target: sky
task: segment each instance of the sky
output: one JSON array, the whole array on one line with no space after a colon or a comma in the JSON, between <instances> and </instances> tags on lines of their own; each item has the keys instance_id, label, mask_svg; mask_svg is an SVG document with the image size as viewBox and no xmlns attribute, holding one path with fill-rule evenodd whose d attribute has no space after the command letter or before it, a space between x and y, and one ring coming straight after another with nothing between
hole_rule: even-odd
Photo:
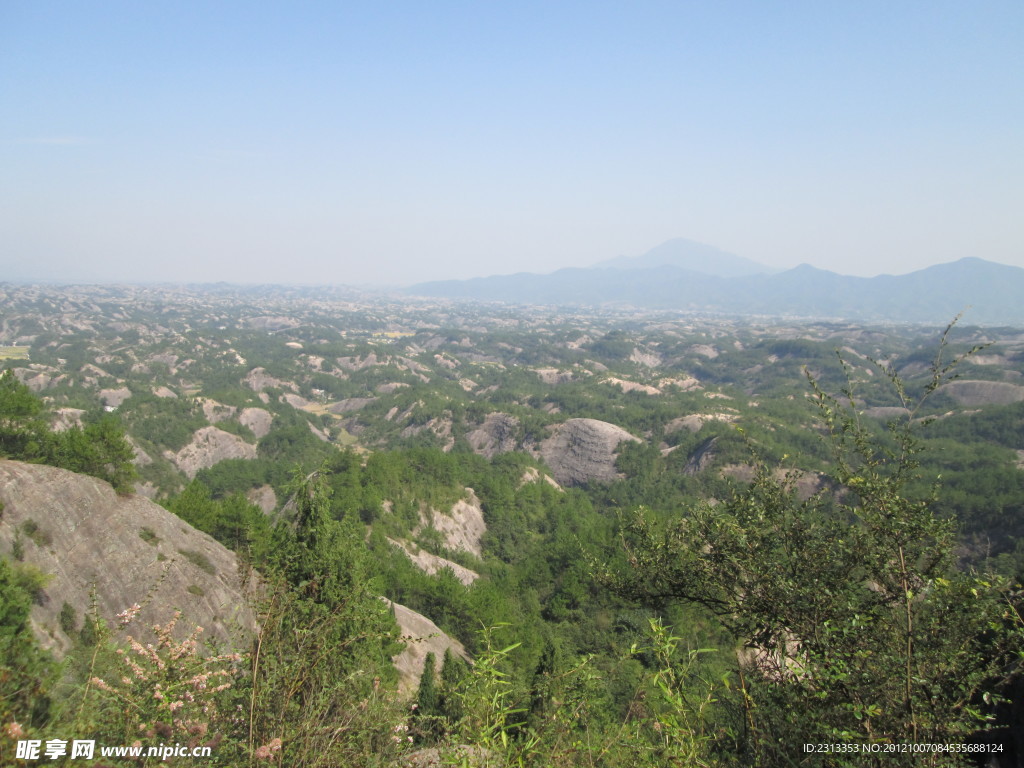
<instances>
[{"instance_id":1,"label":"sky","mask_svg":"<svg viewBox=\"0 0 1024 768\"><path fill-rule=\"evenodd\" d=\"M1024 267L1024 3L896 0L847 2L705 1L383 2L46 2L0 2L0 280L119 282L158 281L405 285L420 281L588 266L620 255L635 256L672 237L690 238L780 269L805 263L849 275L900 274L969 255Z\"/></svg>"}]
</instances>

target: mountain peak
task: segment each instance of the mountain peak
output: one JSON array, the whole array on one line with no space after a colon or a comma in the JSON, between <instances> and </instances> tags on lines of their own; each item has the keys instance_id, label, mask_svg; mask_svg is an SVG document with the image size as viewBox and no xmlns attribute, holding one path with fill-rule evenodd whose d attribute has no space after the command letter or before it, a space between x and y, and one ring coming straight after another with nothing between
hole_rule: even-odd
<instances>
[{"instance_id":1,"label":"mountain peak","mask_svg":"<svg viewBox=\"0 0 1024 768\"><path fill-rule=\"evenodd\" d=\"M640 256L632 257L621 256L595 265L595 267L627 270L646 269L669 266L720 277L735 277L759 274L767 274L778 271L740 256L722 250L713 246L683 238L674 238L661 243Z\"/></svg>"}]
</instances>

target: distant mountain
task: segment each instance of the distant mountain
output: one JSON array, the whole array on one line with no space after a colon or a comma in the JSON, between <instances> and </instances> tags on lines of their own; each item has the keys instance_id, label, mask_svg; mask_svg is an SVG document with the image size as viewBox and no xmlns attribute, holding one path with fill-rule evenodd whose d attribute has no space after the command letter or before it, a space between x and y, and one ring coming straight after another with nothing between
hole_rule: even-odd
<instances>
[{"instance_id":1,"label":"distant mountain","mask_svg":"<svg viewBox=\"0 0 1024 768\"><path fill-rule=\"evenodd\" d=\"M611 268L565 269L546 275L524 273L467 280L422 283L408 289L408 293L425 296L498 301L521 304L610 305L747 315L831 318L898 322L945 323L967 308L965 323L1024 325L1024 269L966 257L960 261L938 265L905 275L868 278L846 276L804 265L780 273L722 277L671 266L631 269Z\"/></svg>"},{"instance_id":2,"label":"distant mountain","mask_svg":"<svg viewBox=\"0 0 1024 768\"><path fill-rule=\"evenodd\" d=\"M664 242L641 255L636 257L621 256L595 265L596 267L633 270L670 266L695 272L722 277L735 277L759 274L768 274L779 271L740 256L719 249L713 246L682 238L675 238Z\"/></svg>"}]
</instances>

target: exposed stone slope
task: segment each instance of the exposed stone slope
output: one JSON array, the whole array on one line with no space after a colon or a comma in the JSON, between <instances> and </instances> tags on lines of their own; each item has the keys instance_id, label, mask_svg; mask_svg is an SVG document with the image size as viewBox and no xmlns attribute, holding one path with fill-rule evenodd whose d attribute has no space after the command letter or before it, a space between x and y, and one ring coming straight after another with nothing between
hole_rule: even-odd
<instances>
[{"instance_id":1,"label":"exposed stone slope","mask_svg":"<svg viewBox=\"0 0 1024 768\"><path fill-rule=\"evenodd\" d=\"M451 570L453 574L463 585L468 586L479 578L479 574L452 561L433 554L423 549L419 548L407 541L388 538L387 540L404 554L421 570L429 575L434 575L446 569Z\"/></svg>"},{"instance_id":2,"label":"exposed stone slope","mask_svg":"<svg viewBox=\"0 0 1024 768\"><path fill-rule=\"evenodd\" d=\"M191 479L201 469L208 468L225 459L255 459L257 454L256 446L245 442L242 438L212 426L208 426L197 430L191 442L175 454L168 452L167 457Z\"/></svg>"},{"instance_id":3,"label":"exposed stone slope","mask_svg":"<svg viewBox=\"0 0 1024 768\"><path fill-rule=\"evenodd\" d=\"M259 440L268 434L270 430L273 417L271 413L265 409L254 407L249 407L242 410L239 416L239 422L244 426L248 427Z\"/></svg>"},{"instance_id":4,"label":"exposed stone slope","mask_svg":"<svg viewBox=\"0 0 1024 768\"><path fill-rule=\"evenodd\" d=\"M489 459L499 454L511 451L516 449L518 429L520 422L515 417L505 413L496 412L487 414L480 425L466 434L466 438L474 452Z\"/></svg>"},{"instance_id":5,"label":"exposed stone slope","mask_svg":"<svg viewBox=\"0 0 1024 768\"><path fill-rule=\"evenodd\" d=\"M641 442L641 440L618 426L600 420L576 418L555 427L551 436L541 443L539 451L540 455L550 468L556 480L563 485L583 485L593 481L610 482L622 477L615 469L616 454L619 444L625 441Z\"/></svg>"},{"instance_id":6,"label":"exposed stone slope","mask_svg":"<svg viewBox=\"0 0 1024 768\"><path fill-rule=\"evenodd\" d=\"M237 641L255 626L243 596L236 556L209 536L198 531L162 507L140 496L118 497L109 485L97 479L48 466L0 460L0 502L4 503L0 524L0 552L9 556L18 538L24 559L51 577L32 611L32 622L43 644L61 652L72 643L61 626L60 613L65 603L75 610L77 630L90 607L90 592L93 588L100 617L116 627L116 615L136 602L144 605L138 619L144 625L168 621L176 607L184 612L179 626L184 633L198 625L204 627L204 636L224 642Z\"/></svg>"},{"instance_id":7,"label":"exposed stone slope","mask_svg":"<svg viewBox=\"0 0 1024 768\"><path fill-rule=\"evenodd\" d=\"M455 503L446 514L434 509L429 510L429 518L421 511L421 519L424 524L428 523L443 535L446 548L455 551L464 551L479 558L482 554L481 542L486 529L481 503L472 488L466 488L466 498Z\"/></svg>"},{"instance_id":8,"label":"exposed stone slope","mask_svg":"<svg viewBox=\"0 0 1024 768\"><path fill-rule=\"evenodd\" d=\"M1010 383L1002 382L967 380L957 380L945 384L939 391L950 396L960 404L966 406L974 406L994 404L1009 404L1024 401L1024 386Z\"/></svg>"},{"instance_id":9,"label":"exposed stone slope","mask_svg":"<svg viewBox=\"0 0 1024 768\"><path fill-rule=\"evenodd\" d=\"M434 653L439 667L446 649L468 661L469 657L461 643L445 633L426 617L402 605L385 599L392 609L406 647L402 652L393 658L393 662L399 674L399 690L405 693L411 693L416 690L425 665L425 660L428 653Z\"/></svg>"}]
</instances>

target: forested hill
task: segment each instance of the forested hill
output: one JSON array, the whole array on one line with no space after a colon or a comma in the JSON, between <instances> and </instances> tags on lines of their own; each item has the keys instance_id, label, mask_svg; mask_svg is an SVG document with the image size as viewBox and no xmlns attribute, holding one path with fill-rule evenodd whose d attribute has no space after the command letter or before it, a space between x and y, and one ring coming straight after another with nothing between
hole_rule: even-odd
<instances>
[{"instance_id":1,"label":"forested hill","mask_svg":"<svg viewBox=\"0 0 1024 768\"><path fill-rule=\"evenodd\" d=\"M563 269L550 274L519 274L416 284L407 290L412 295L495 301L521 304L597 306L611 305L721 313L733 315L847 319L878 322L941 323L970 307L973 322L995 325L1024 323L1024 305L1018 300L1024 290L1024 269L999 264L972 257L899 276L884 275L872 278L849 277L803 265L781 273L724 277L668 264L654 267Z\"/></svg>"},{"instance_id":2,"label":"forested hill","mask_svg":"<svg viewBox=\"0 0 1024 768\"><path fill-rule=\"evenodd\" d=\"M1024 331L1009 327L868 325L858 323L745 321L672 312L523 310L309 289L221 287L209 291L192 287L0 287L0 455L93 475L73 483L93 496L144 493L167 510L118 535L149 573L181 564L176 582L190 600L207 601L218 581L255 568L260 589L245 599L258 622L257 638L232 654L182 643L181 629L161 633L111 617L118 594L102 593L106 622L64 596L38 610L65 575L45 572L69 538L61 521L9 494L0 564L0 687L0 748L8 749L11 721L33 738L66 732L129 743L135 739L219 744L212 766L273 760L292 766L417 764L439 749L450 762L487 755L502 766L785 765L804 758L786 745L838 741L970 743L1004 724L1021 640L1019 580L1024 568ZM145 583L123 583L125 620L137 602L165 626L175 615ZM453 639L442 648L404 638L396 626L407 608ZM160 665L189 685L188 717L174 717ZM414 702L391 663L404 647L422 673ZM38 638L69 647L62 675L39 646ZM223 547L235 553L230 575L217 572ZM155 650L142 658L128 635ZM961 765L958 755L943 755L936 765ZM69 473L38 467L38 478Z\"/></svg>"}]
</instances>

